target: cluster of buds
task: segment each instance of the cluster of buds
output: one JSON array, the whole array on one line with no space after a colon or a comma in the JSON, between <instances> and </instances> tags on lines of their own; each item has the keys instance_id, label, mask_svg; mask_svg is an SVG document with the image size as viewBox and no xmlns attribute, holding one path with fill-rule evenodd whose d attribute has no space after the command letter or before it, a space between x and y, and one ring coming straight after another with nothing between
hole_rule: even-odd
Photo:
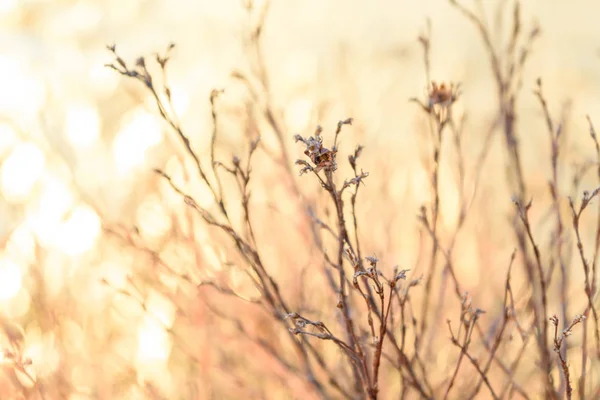
<instances>
[{"instance_id":1,"label":"cluster of buds","mask_svg":"<svg viewBox=\"0 0 600 400\"><path fill-rule=\"evenodd\" d=\"M317 173L324 169L327 172L334 172L337 168L337 163L336 159L337 149L334 145L333 149L328 149L323 146L323 139L321 135L322 129L319 125L315 131L315 135L308 138L305 138L300 135L295 135L296 142L302 142L306 147L304 154L308 156L314 165L310 165L306 160L297 160L296 165L302 165L303 167L300 171L300 175L312 171Z\"/></svg>"},{"instance_id":2,"label":"cluster of buds","mask_svg":"<svg viewBox=\"0 0 600 400\"><path fill-rule=\"evenodd\" d=\"M460 95L460 85L452 83L447 84L443 82L439 84L433 80L427 88L425 102L417 98L412 98L411 101L416 102L423 110L426 113L434 116L442 128L450 119L450 117L452 106L458 99Z\"/></svg>"},{"instance_id":3,"label":"cluster of buds","mask_svg":"<svg viewBox=\"0 0 600 400\"><path fill-rule=\"evenodd\" d=\"M135 65L132 69L117 52L116 45L107 45L107 50L112 53L115 58L113 62L105 65L105 66L117 71L121 75L137 79L145 84L148 88L153 89L154 84L152 76L147 68L146 59L143 57L138 57L135 62ZM164 54L165 55L155 54L155 60L161 68L164 71L169 60L171 51L176 47L172 42L167 48ZM164 91L169 99L171 95L170 89L167 86Z\"/></svg>"},{"instance_id":4,"label":"cluster of buds","mask_svg":"<svg viewBox=\"0 0 600 400\"><path fill-rule=\"evenodd\" d=\"M472 297L470 297L468 293L464 293L461 300L461 320L466 327L470 326L472 322L476 321L480 315L485 313L485 311L479 308L474 308L472 305Z\"/></svg>"},{"instance_id":5,"label":"cluster of buds","mask_svg":"<svg viewBox=\"0 0 600 400\"><path fill-rule=\"evenodd\" d=\"M582 314L575 315L575 317L567 328L562 331L562 334L559 338L557 330L555 331L554 346L554 351L559 352L561 348L564 339L572 334L572 330L574 326L578 324L583 322L586 318L586 316ZM556 314L549 318L549 319L556 328L559 324L559 320Z\"/></svg>"}]
</instances>

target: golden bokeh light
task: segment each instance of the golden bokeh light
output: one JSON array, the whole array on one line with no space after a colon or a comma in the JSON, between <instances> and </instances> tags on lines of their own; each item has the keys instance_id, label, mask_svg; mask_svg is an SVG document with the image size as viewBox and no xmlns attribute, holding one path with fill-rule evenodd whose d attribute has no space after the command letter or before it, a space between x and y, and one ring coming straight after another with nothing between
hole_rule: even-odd
<instances>
[{"instance_id":1,"label":"golden bokeh light","mask_svg":"<svg viewBox=\"0 0 600 400\"><path fill-rule=\"evenodd\" d=\"M95 211L90 207L86 205L79 205L71 212L69 217L62 224L58 232L58 247L68 255L76 255L81 254L91 249L100 233L101 227L101 222L99 217Z\"/></svg>"},{"instance_id":2,"label":"golden bokeh light","mask_svg":"<svg viewBox=\"0 0 600 400\"><path fill-rule=\"evenodd\" d=\"M41 149L33 143L19 143L13 150L3 163L1 167L0 178L0 188L5 198L11 202L22 202L26 200L43 171L45 162L45 156Z\"/></svg>"},{"instance_id":3,"label":"golden bokeh light","mask_svg":"<svg viewBox=\"0 0 600 400\"><path fill-rule=\"evenodd\" d=\"M10 300L18 294L22 286L22 282L23 280L21 267L15 262L9 258L3 256L0 260L0 301Z\"/></svg>"},{"instance_id":4,"label":"golden bokeh light","mask_svg":"<svg viewBox=\"0 0 600 400\"><path fill-rule=\"evenodd\" d=\"M101 130L100 119L97 110L93 105L82 103L72 103L67 107L66 116L66 135L70 142L78 148L85 149L93 145L99 138Z\"/></svg>"},{"instance_id":5,"label":"golden bokeh light","mask_svg":"<svg viewBox=\"0 0 600 400\"><path fill-rule=\"evenodd\" d=\"M137 210L136 217L136 224L142 235L149 240L160 238L170 230L172 225L172 221L162 201L158 196L153 194L147 197L140 205Z\"/></svg>"},{"instance_id":6,"label":"golden bokeh light","mask_svg":"<svg viewBox=\"0 0 600 400\"><path fill-rule=\"evenodd\" d=\"M32 301L29 291L22 287L20 291L14 297L7 301L2 304L2 311L6 317L14 319L24 318L31 309Z\"/></svg>"},{"instance_id":7,"label":"golden bokeh light","mask_svg":"<svg viewBox=\"0 0 600 400\"><path fill-rule=\"evenodd\" d=\"M189 93L185 90L185 86L181 85L173 84L171 87L171 96L174 110L176 114L181 117L185 115L189 109L190 103Z\"/></svg>"},{"instance_id":8,"label":"golden bokeh light","mask_svg":"<svg viewBox=\"0 0 600 400\"><path fill-rule=\"evenodd\" d=\"M38 201L30 205L26 216L28 225L34 233L41 244L46 247L56 246L58 238L57 233L63 223L63 218L71 209L74 203L74 199L72 193L63 181L48 173L44 180Z\"/></svg>"},{"instance_id":9,"label":"golden bokeh light","mask_svg":"<svg viewBox=\"0 0 600 400\"><path fill-rule=\"evenodd\" d=\"M0 17L1 15L2 14L8 14L14 10L17 6L18 4L18 0L5 0L1 2L0 3Z\"/></svg>"},{"instance_id":10,"label":"golden bokeh light","mask_svg":"<svg viewBox=\"0 0 600 400\"><path fill-rule=\"evenodd\" d=\"M45 103L46 95L46 89L42 81L29 70L28 66L8 56L0 55L0 85L3 89L0 93L0 113L10 115L16 120L20 122L27 123L31 122L32 116L36 115Z\"/></svg>"},{"instance_id":11,"label":"golden bokeh light","mask_svg":"<svg viewBox=\"0 0 600 400\"><path fill-rule=\"evenodd\" d=\"M118 172L123 175L127 175L136 167L140 166L144 163L146 151L151 148L161 143L163 136L162 137L161 123L158 118L142 109L139 109L134 111L125 118L117 135L113 143L113 156Z\"/></svg>"},{"instance_id":12,"label":"golden bokeh light","mask_svg":"<svg viewBox=\"0 0 600 400\"><path fill-rule=\"evenodd\" d=\"M29 358L33 363L25 368L34 377L38 377L42 378L51 374L58 368L60 361L60 355L57 350L55 345L56 339L54 333L43 334L37 329L26 331L25 349L23 353L24 357Z\"/></svg>"},{"instance_id":13,"label":"golden bokeh light","mask_svg":"<svg viewBox=\"0 0 600 400\"><path fill-rule=\"evenodd\" d=\"M1 157L8 153L14 145L15 146L18 142L18 138L17 134L12 126L5 122L0 122L0 157Z\"/></svg>"},{"instance_id":14,"label":"golden bokeh light","mask_svg":"<svg viewBox=\"0 0 600 400\"><path fill-rule=\"evenodd\" d=\"M139 363L144 363L154 361L165 361L168 359L171 349L171 339L166 331L164 326L152 316L145 316L138 328L138 336L137 359Z\"/></svg>"},{"instance_id":15,"label":"golden bokeh light","mask_svg":"<svg viewBox=\"0 0 600 400\"><path fill-rule=\"evenodd\" d=\"M5 250L7 254L17 259L26 261L27 263L31 263L35 262L36 237L25 221L23 222L16 227L15 227L6 244Z\"/></svg>"}]
</instances>

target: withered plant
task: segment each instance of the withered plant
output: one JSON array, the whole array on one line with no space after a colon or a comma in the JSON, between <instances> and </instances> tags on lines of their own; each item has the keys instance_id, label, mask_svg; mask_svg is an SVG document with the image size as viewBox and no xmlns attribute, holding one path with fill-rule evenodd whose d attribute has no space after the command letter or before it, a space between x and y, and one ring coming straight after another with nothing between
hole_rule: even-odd
<instances>
[{"instance_id":1,"label":"withered plant","mask_svg":"<svg viewBox=\"0 0 600 400\"><path fill-rule=\"evenodd\" d=\"M185 385L180 398L311 398L334 399L419 398L426 399L584 398L600 397L600 340L597 287L597 263L600 244L600 207L594 221L587 214L600 192L600 188L579 192L585 176L594 166L600 183L600 147L591 119L588 124L597 159L577 168L571 189L560 183L573 172L564 166L567 110L555 121L542 88L542 79L529 83L524 70L540 30L537 24L524 33L520 2L503 2L497 12L502 17L511 3L508 37L495 37L479 1L472 8L456 0L449 0L454 9L475 27L486 51L496 90L494 115L473 158L465 149L470 140L469 121L473 116L460 108L463 85L431 79L432 26L417 38L423 52L426 94L398 107L413 107L428 131L426 169L430 199L413 210L425 245L414 265L402 266L380 261L369 240L370 222L379 216L361 213L362 199L379 195L367 185L378 175L376 166L362 168L363 153L376 150L353 143L354 152L344 153L340 141L352 142L353 118L341 119L331 132L318 126L312 135L287 132L272 92L262 41L268 6L257 10L250 1L245 5L253 24L247 39L248 67L232 72L232 78L246 89L244 155L222 145L221 120L227 116L220 107L223 90L209 92L211 127L208 152L198 151L195 142L203 133L188 131L175 111L168 71L175 45L169 45L164 53L127 62L115 45L107 46L113 60L107 67L142 86L175 143L172 150L183 171L181 180L161 164L155 167L157 185L166 185L182 204L173 214L178 223L171 234L193 257L179 266L164 260L160 246L147 245L134 226L104 224L104 232L145 257L150 268L128 277L125 288L106 283L118 295L134 302L150 315L145 285L165 289L164 275L176 281L177 290L163 290L177 309L177 323L172 328L152 314L174 341L173 364L185 365ZM485 289L494 289L492 302L482 306L461 279L456 250L463 233L478 216L471 210L482 205L485 165L493 149L503 153L508 196L495 185L493 194L514 205L507 217L514 252L488 255L506 261L501 280L485 282ZM524 87L531 87L539 105L550 148L547 199L534 197L524 165L517 106ZM269 184L255 171L264 165L273 166L286 197L269 202L273 215L257 209L252 196ZM441 172L447 164L456 180L456 222L451 226L443 224ZM3 363L24 374L28 363L17 344L4 350ZM285 238L273 243L273 237L283 236L292 229L302 238L281 250L286 256L273 256L273 247L286 245ZM143 382L148 398L166 398L154 382ZM208 248L217 255L220 271L206 272ZM544 236L538 230L545 205L552 226ZM31 376L30 396L45 396L44 386ZM594 248L587 248L583 226L594 226ZM276 215L278 203L287 202L293 213ZM209 202L193 194L200 185L206 191ZM240 290L242 278L253 290ZM263 145L269 134L276 146ZM105 389L103 399L119 393ZM574 298L573 286L579 289L581 299ZM500 147L493 140L500 135Z\"/></svg>"}]
</instances>

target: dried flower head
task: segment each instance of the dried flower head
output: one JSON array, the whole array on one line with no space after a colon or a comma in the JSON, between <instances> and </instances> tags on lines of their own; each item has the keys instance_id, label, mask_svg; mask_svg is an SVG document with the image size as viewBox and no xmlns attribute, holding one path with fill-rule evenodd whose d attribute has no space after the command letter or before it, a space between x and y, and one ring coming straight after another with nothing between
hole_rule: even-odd
<instances>
[{"instance_id":1,"label":"dried flower head","mask_svg":"<svg viewBox=\"0 0 600 400\"><path fill-rule=\"evenodd\" d=\"M320 135L304 138L297 134L295 137L296 142L301 142L305 144L306 148L304 154L308 156L314 165L315 166L311 166L304 161L299 160L295 163L299 165L304 165L300 172L301 175L312 170L317 173L324 169L324 170L332 172L337 169L337 165L336 158L337 150L336 148L328 149L323 146L323 140ZM319 129L317 132L320 133Z\"/></svg>"},{"instance_id":2,"label":"dried flower head","mask_svg":"<svg viewBox=\"0 0 600 400\"><path fill-rule=\"evenodd\" d=\"M394 281L402 280L406 280L407 276L406 277L406 273L411 270L409 269L403 269L396 274L394 278Z\"/></svg>"},{"instance_id":3,"label":"dried flower head","mask_svg":"<svg viewBox=\"0 0 600 400\"><path fill-rule=\"evenodd\" d=\"M430 87L428 91L428 103L430 108L435 105L439 105L444 107L448 107L457 100L460 93L459 90L460 86L453 83L447 84L443 82L439 86L436 82L432 82Z\"/></svg>"}]
</instances>

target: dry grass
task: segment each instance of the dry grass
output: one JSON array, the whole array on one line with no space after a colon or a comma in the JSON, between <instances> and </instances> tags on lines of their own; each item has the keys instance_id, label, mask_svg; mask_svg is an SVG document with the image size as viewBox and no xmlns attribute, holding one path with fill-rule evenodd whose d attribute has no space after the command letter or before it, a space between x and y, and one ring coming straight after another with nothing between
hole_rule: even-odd
<instances>
[{"instance_id":1,"label":"dry grass","mask_svg":"<svg viewBox=\"0 0 600 400\"><path fill-rule=\"evenodd\" d=\"M600 205L600 146L590 118L588 144L598 156L592 161L567 167L568 109L558 118L550 111L555 100L544 96L542 81L526 82L525 68L542 30L523 25L520 2L514 2L507 21L508 35L499 41L478 8L453 0L449 3L482 40L495 88L494 112L483 130L469 133L469 119L479 118L461 105L463 86L432 78L434 27L429 24L417 42L422 49L426 90L400 106L414 109L419 126L428 199L411 210L415 217L411 222L393 219L393 210L406 204L390 205L386 189L396 165L377 164L379 148L371 143L356 143L357 130L369 130L369 122L343 116L337 125L293 135L287 131L271 87L263 53L263 34L269 7L245 6L253 26L247 36L248 70L232 72L233 89L245 92L243 114L232 117L223 103L228 90L215 89L209 95L210 113L212 126L209 132L190 132L177 114L168 75L177 47L170 44L164 53L126 61L115 45L107 47L113 61L106 66L146 93L171 138L146 185L160 197L174 223L159 240L149 240L138 226L127 221L102 223L104 240L134 258L135 266L120 282L99 278L111 299L103 319L118 322L126 333L131 315L140 314L167 336L172 350L154 370L154 356L135 367L116 359L131 352L113 352L113 342L127 348L132 343L106 332L85 339L106 344L106 354L117 354L88 364L115 371L101 373L79 393L72 378L79 359L65 357L59 372L43 376L30 373L36 366L24 351L24 336L17 322L5 321L4 375L0 389L14 398L150 398L163 399L244 398L304 398L343 399L410 398L443 399L572 398L591 399L600 397L600 334L598 312L597 265L600 236ZM530 133L519 130L520 97L536 98L549 149L546 172L530 171L524 161L522 136ZM412 243L415 256L412 265L394 265L395 241ZM174 310L171 320L156 312L151 304L157 292ZM238 118L243 145L223 132L230 118ZM410 239L396 233L395 224L413 227ZM194 138L203 137L210 143L206 152L197 151ZM492 155L499 166L494 176L486 175ZM540 174L548 178L543 187L530 183ZM62 326L59 312L44 324ZM481 284L474 287L469 274L481 273ZM478 256L472 259L460 256L470 246ZM503 235L504 246L494 244L494 234Z\"/></svg>"}]
</instances>

